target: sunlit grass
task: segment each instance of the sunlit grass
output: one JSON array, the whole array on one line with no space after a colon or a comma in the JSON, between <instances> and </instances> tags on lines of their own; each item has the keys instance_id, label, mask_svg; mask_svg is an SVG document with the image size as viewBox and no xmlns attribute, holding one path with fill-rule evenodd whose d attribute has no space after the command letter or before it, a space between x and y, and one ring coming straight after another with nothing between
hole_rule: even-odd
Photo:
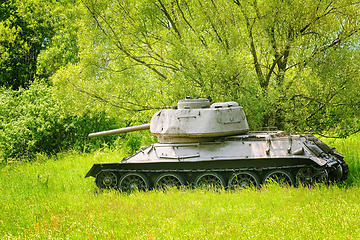
<instances>
[{"instance_id":1,"label":"sunlit grass","mask_svg":"<svg viewBox=\"0 0 360 240\"><path fill-rule=\"evenodd\" d=\"M103 151L85 155L65 154L56 158L40 160L34 163L12 163L0 169L0 239L192 239L196 238L201 239L356 239L360 237L360 193L358 173L355 172L359 165L358 155L359 151L357 140L348 139L331 143L347 157L351 171L347 187L329 186L319 186L311 188L280 188L274 184L259 190L251 189L239 191L190 189L142 192L123 194L116 191L99 191L95 186L93 178L83 178L94 162L118 162L124 155L118 152ZM341 141L349 141L347 145Z\"/></svg>"},{"instance_id":2,"label":"sunlit grass","mask_svg":"<svg viewBox=\"0 0 360 240\"><path fill-rule=\"evenodd\" d=\"M360 187L360 134L356 134L351 136L346 139L321 139L325 142L330 146L333 147L339 152L344 155L345 155L345 159L344 160L348 163L350 172L350 174L347 180L347 184L351 186L355 185L359 187Z\"/></svg>"}]
</instances>

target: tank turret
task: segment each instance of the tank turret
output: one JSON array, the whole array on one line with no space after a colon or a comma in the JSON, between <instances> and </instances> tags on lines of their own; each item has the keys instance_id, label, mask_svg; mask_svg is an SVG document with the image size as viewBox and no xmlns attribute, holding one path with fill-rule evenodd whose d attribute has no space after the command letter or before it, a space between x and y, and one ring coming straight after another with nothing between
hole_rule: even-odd
<instances>
[{"instance_id":1,"label":"tank turret","mask_svg":"<svg viewBox=\"0 0 360 240\"><path fill-rule=\"evenodd\" d=\"M187 98L179 101L176 109L166 109L159 111L153 115L150 123L137 126L118 129L96 133L89 134L89 137L105 136L108 135L150 129L151 133L158 138L159 143L176 143L199 142L209 141L221 137L248 133L249 129L245 114L243 108L235 102L227 102L210 104L209 99L199 98L197 99Z\"/></svg>"},{"instance_id":2,"label":"tank turret","mask_svg":"<svg viewBox=\"0 0 360 240\"><path fill-rule=\"evenodd\" d=\"M95 177L96 185L100 188L114 188L123 191L158 189L186 186L204 187L222 187L231 189L252 187L258 187L269 182L297 186L301 184L309 185L321 182L336 182L346 180L349 170L348 166L344 160L344 156L311 134L287 134L281 131L270 131L254 132L250 131L243 108L235 102L210 103L208 99L200 98L196 99L186 98L178 102L177 106L172 109L166 109L156 112L149 123L142 125L89 134L89 137L101 136L150 129L151 133L158 138L158 143L142 147L135 154L125 157L118 163L99 163L93 165L86 177Z\"/></svg>"}]
</instances>

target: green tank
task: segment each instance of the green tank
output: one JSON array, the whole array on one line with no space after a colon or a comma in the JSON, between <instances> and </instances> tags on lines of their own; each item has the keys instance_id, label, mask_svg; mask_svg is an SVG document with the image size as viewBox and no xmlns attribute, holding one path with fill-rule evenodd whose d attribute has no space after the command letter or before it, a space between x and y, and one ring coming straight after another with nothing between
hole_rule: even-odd
<instances>
[{"instance_id":1,"label":"green tank","mask_svg":"<svg viewBox=\"0 0 360 240\"><path fill-rule=\"evenodd\" d=\"M95 137L148 129L158 138L158 143L142 147L135 154L125 157L120 163L102 163L94 164L85 177L94 177L97 186L102 189L107 188L112 188L127 192L134 190L162 189L172 187L190 186L195 187L222 187L230 189L254 187L258 187L271 181L281 184L296 186L300 184L309 185L320 182L338 182L346 180L349 171L348 166L343 160L344 156L311 134L288 134L282 131L262 131L256 132L250 131L243 108L235 102L227 102L210 104L209 100L201 98L196 99L188 98L180 100L175 108L162 110L154 114L149 124L89 134L89 137Z\"/></svg>"}]
</instances>

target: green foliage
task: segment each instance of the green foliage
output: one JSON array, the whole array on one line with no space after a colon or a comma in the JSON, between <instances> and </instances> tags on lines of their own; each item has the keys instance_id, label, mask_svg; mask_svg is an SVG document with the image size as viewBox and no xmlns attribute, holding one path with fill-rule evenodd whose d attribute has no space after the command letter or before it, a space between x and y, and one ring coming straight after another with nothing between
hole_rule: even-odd
<instances>
[{"instance_id":1,"label":"green foliage","mask_svg":"<svg viewBox=\"0 0 360 240\"><path fill-rule=\"evenodd\" d=\"M37 57L46 44L46 41L53 35L53 20L47 2L49 1L37 0L22 1L4 0L0 6L0 63L0 85L10 88L17 89L20 87L27 87L34 79L36 71Z\"/></svg>"},{"instance_id":2,"label":"green foliage","mask_svg":"<svg viewBox=\"0 0 360 240\"><path fill-rule=\"evenodd\" d=\"M56 71L60 67L65 65L69 62L77 62L76 27L76 1L70 0L53 1L43 0L6 0L1 2L0 8L0 86L2 86L16 90L21 87L26 88L36 79L46 79Z\"/></svg>"},{"instance_id":3,"label":"green foliage","mask_svg":"<svg viewBox=\"0 0 360 240\"><path fill-rule=\"evenodd\" d=\"M125 137L123 138L118 138L114 144L116 146L122 150L126 155L130 155L133 154L140 149L141 146L147 146L156 142L156 138L154 136L153 137L149 131L143 132L137 131L139 132L132 132L126 133Z\"/></svg>"},{"instance_id":4,"label":"green foliage","mask_svg":"<svg viewBox=\"0 0 360 240\"><path fill-rule=\"evenodd\" d=\"M6 160L13 158L27 160L34 159L37 153L53 154L63 150L72 149L80 151L87 151L109 140L114 140L114 137L111 138L88 140L87 136L90 132L103 130L114 127L115 123L113 119L107 118L104 113L87 113L81 116L64 116L59 105L52 95L52 88L43 83L35 82L26 90L22 89L15 91L3 89L0 93L0 148L1 158Z\"/></svg>"},{"instance_id":5,"label":"green foliage","mask_svg":"<svg viewBox=\"0 0 360 240\"><path fill-rule=\"evenodd\" d=\"M2 90L1 95L2 112L0 148L4 158L33 157L36 152L52 153L71 148L86 151L116 138L109 137L87 141L86 133L113 128L114 119L126 126L148 122L153 114L160 109L170 107L186 96L211 97L213 101L237 101L244 107L251 130L259 130L263 127L277 126L281 130L296 132L310 131L316 133L346 137L360 130L359 94L360 90L359 57L359 9L357 3L343 0L317 2L313 1L201 1L188 0L182 1L157 0L129 1L62 0L58 1L36 0L5 0L0 5L0 86L20 90L12 93L8 90ZM29 87L34 79L41 79L54 87L42 95L34 92L32 96L20 86ZM120 137L130 154L143 143L141 132Z\"/></svg>"},{"instance_id":6,"label":"green foliage","mask_svg":"<svg viewBox=\"0 0 360 240\"><path fill-rule=\"evenodd\" d=\"M60 1L52 2L50 5L52 9L52 16L57 19L56 24L54 24L54 32L51 38L48 39L46 47L39 54L37 60L36 76L40 79L47 79L55 73L59 69L67 64L78 62L78 52L77 37L79 13L77 0L62 0Z\"/></svg>"},{"instance_id":7,"label":"green foliage","mask_svg":"<svg viewBox=\"0 0 360 240\"><path fill-rule=\"evenodd\" d=\"M189 34L187 43L184 47L180 39L172 37L171 29L161 29L164 23L157 18L165 20L160 8L151 1L139 3L129 1L121 4L99 3L85 1L82 23L78 36L80 50L79 54L81 61L76 64L70 64L53 76L54 85L59 99L70 105L83 109L82 104L94 105L104 109L104 105L119 108L123 116L130 110L130 117L139 117L141 111L169 107L176 104L176 101L188 95L197 96L211 96L215 100L233 100L235 95L236 100L251 99L247 101L259 105L259 100L255 98L257 89L246 77L241 69L245 65L234 61L243 59L244 52L237 52L238 48L234 48L231 55L221 54L223 47L216 48L216 38L211 48L203 46L197 37ZM131 46L139 44L132 42L140 38L153 49L153 52L146 52L147 48L137 47L127 49ZM99 16L102 10L109 19L98 19L100 23L106 24L97 28L94 23L93 15ZM238 88L232 87L239 84L238 80L247 82L240 86L244 88L239 95ZM139 31L145 31L143 36L139 35ZM155 111L147 114L149 118ZM118 10L122 15L114 14ZM110 33L115 30L116 36ZM120 24L124 19L126 20L124 24ZM203 24L195 20L196 24ZM202 68L197 70L197 65ZM192 47L188 50L187 45ZM171 39L166 39L167 35Z\"/></svg>"},{"instance_id":8,"label":"green foliage","mask_svg":"<svg viewBox=\"0 0 360 240\"><path fill-rule=\"evenodd\" d=\"M251 129L259 129L264 126L276 126L281 129L291 131L331 132L339 136L347 136L359 130L359 71L358 20L360 14L357 3L342 0L317 2L312 0L306 1L174 1L161 0L131 1L109 1L103 2L87 0L81 2L78 29L79 62L66 65L52 77L58 98L65 104L81 110L85 105L103 109L118 108L124 118L133 119L149 118L156 109L174 105L178 99L188 95L205 97L210 96L215 101L237 100L245 109ZM140 113L146 110L152 110L147 113Z\"/></svg>"}]
</instances>

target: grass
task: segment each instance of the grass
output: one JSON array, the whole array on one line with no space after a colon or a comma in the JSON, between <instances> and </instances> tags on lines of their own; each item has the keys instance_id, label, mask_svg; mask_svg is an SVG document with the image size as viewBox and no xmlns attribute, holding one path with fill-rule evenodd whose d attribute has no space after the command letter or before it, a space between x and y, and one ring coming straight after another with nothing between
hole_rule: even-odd
<instances>
[{"instance_id":1,"label":"grass","mask_svg":"<svg viewBox=\"0 0 360 240\"><path fill-rule=\"evenodd\" d=\"M348 186L356 186L360 187L360 134L356 134L351 136L346 139L321 139L330 146L333 147L342 154L346 156L344 160L348 163L349 167L350 174L348 177L347 181L346 181Z\"/></svg>"},{"instance_id":2,"label":"grass","mask_svg":"<svg viewBox=\"0 0 360 240\"><path fill-rule=\"evenodd\" d=\"M121 194L115 191L100 192L96 189L93 178L83 178L94 162L118 162L123 154L115 152L97 152L93 154L81 155L68 153L56 158L46 159L31 163L11 163L0 169L0 239L192 239L196 238L201 239L358 239L360 235L360 202L359 159L360 139L355 136L345 140L336 140L329 143L346 156L351 172L346 186L319 186L311 188L280 188L274 185L258 190L253 189L240 191L172 190L165 192L156 191L128 194Z\"/></svg>"}]
</instances>

